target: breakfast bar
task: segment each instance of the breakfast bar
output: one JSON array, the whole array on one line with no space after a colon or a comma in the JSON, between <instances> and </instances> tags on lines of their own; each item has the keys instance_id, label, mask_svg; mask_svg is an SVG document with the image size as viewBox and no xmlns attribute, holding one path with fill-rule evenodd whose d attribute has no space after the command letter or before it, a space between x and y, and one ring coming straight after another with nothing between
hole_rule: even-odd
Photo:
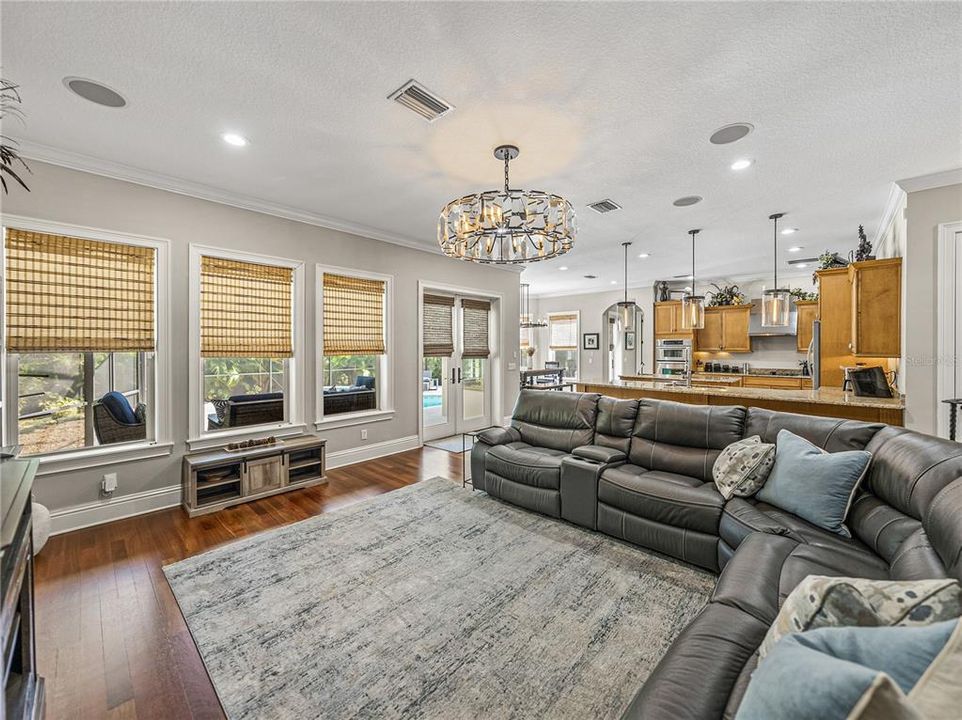
<instances>
[{"instance_id":1,"label":"breakfast bar","mask_svg":"<svg viewBox=\"0 0 962 720\"><path fill-rule=\"evenodd\" d=\"M788 389L741 387L732 387L724 383L702 384L691 386L663 382L622 380L611 382L582 382L577 384L577 391L599 393L613 397L628 399L652 398L702 405L741 405L802 414L826 416L903 426L904 397L884 398L862 397L835 387L825 387L818 389Z\"/></svg>"}]
</instances>

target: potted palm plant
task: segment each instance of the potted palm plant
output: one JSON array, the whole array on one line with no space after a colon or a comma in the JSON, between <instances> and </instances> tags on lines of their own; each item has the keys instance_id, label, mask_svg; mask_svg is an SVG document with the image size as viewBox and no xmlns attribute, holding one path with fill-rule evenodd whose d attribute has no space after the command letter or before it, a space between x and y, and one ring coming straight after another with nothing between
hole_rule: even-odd
<instances>
[{"instance_id":1,"label":"potted palm plant","mask_svg":"<svg viewBox=\"0 0 962 720\"><path fill-rule=\"evenodd\" d=\"M30 173L30 169L19 153L17 142L6 135L0 135L0 181L4 194L9 193L7 179L16 183L29 192L29 188L21 177L24 170ZM12 82L4 79L0 79L0 120L5 120L10 117L18 118L23 123L23 114L20 107L21 99L19 92L19 86Z\"/></svg>"}]
</instances>

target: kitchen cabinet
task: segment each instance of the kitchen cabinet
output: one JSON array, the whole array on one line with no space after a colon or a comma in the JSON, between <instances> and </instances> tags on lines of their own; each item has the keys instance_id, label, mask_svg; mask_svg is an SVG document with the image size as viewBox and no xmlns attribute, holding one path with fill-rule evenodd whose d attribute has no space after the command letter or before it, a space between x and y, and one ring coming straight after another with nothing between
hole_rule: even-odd
<instances>
[{"instance_id":1,"label":"kitchen cabinet","mask_svg":"<svg viewBox=\"0 0 962 720\"><path fill-rule=\"evenodd\" d=\"M901 257L882 260L866 261L853 263L848 266L848 277L851 284L852 303L851 326L851 352L857 357L898 357L901 353L901 314L900 299L901 277Z\"/></svg>"},{"instance_id":2,"label":"kitchen cabinet","mask_svg":"<svg viewBox=\"0 0 962 720\"><path fill-rule=\"evenodd\" d=\"M787 390L797 390L811 387L811 379L798 376L749 375L742 378L742 386L748 388L778 389Z\"/></svg>"},{"instance_id":3,"label":"kitchen cabinet","mask_svg":"<svg viewBox=\"0 0 962 720\"><path fill-rule=\"evenodd\" d=\"M854 262L847 267L816 271L819 287L818 316L820 323L820 382L825 387L841 387L843 383L842 367L855 365L858 358L898 358L901 354L901 258Z\"/></svg>"},{"instance_id":4,"label":"kitchen cabinet","mask_svg":"<svg viewBox=\"0 0 962 720\"><path fill-rule=\"evenodd\" d=\"M692 338L693 330L682 328L682 305L681 301L654 302L654 338L670 338L681 339Z\"/></svg>"},{"instance_id":5,"label":"kitchen cabinet","mask_svg":"<svg viewBox=\"0 0 962 720\"><path fill-rule=\"evenodd\" d=\"M749 331L751 304L736 306L721 306L705 308L705 327L695 332L695 350L700 351L751 352L751 345Z\"/></svg>"},{"instance_id":6,"label":"kitchen cabinet","mask_svg":"<svg viewBox=\"0 0 962 720\"><path fill-rule=\"evenodd\" d=\"M797 322L796 348L798 352L808 352L809 346L813 338L813 324L818 315L818 300L796 301Z\"/></svg>"}]
</instances>

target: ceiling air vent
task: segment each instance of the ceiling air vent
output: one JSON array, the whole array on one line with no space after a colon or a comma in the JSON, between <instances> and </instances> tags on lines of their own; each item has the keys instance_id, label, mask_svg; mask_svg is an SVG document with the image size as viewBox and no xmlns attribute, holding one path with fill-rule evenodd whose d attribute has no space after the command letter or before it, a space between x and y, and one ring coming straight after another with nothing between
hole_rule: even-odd
<instances>
[{"instance_id":1,"label":"ceiling air vent","mask_svg":"<svg viewBox=\"0 0 962 720\"><path fill-rule=\"evenodd\" d=\"M621 209L621 206L609 199L605 199L588 205L588 207L600 214L604 214Z\"/></svg>"},{"instance_id":2,"label":"ceiling air vent","mask_svg":"<svg viewBox=\"0 0 962 720\"><path fill-rule=\"evenodd\" d=\"M388 97L388 99L394 100L417 113L429 122L433 122L454 109L452 105L430 91L422 85L412 79Z\"/></svg>"},{"instance_id":3,"label":"ceiling air vent","mask_svg":"<svg viewBox=\"0 0 962 720\"><path fill-rule=\"evenodd\" d=\"M597 275L591 274L587 274L583 276L586 279L597 279Z\"/></svg>"}]
</instances>

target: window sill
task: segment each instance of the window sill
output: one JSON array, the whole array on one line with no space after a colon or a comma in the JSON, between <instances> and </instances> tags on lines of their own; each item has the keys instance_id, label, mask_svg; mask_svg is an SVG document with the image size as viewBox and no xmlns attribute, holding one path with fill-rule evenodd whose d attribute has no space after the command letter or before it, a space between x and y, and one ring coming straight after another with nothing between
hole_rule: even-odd
<instances>
[{"instance_id":1,"label":"window sill","mask_svg":"<svg viewBox=\"0 0 962 720\"><path fill-rule=\"evenodd\" d=\"M242 429L226 430L221 432L211 433L187 440L187 446L190 451L203 450L224 447L227 443L272 436L280 438L300 435L304 434L306 427L302 422L278 425L262 425L246 427Z\"/></svg>"},{"instance_id":2,"label":"window sill","mask_svg":"<svg viewBox=\"0 0 962 720\"><path fill-rule=\"evenodd\" d=\"M314 423L316 430L328 430L342 427L346 427L376 422L392 420L395 414L395 410L370 410L350 413L343 413L324 419L318 420Z\"/></svg>"},{"instance_id":3,"label":"window sill","mask_svg":"<svg viewBox=\"0 0 962 720\"><path fill-rule=\"evenodd\" d=\"M137 443L114 446L102 446L74 452L25 457L25 459L35 459L39 460L38 476L48 475L116 464L143 460L152 458L168 456L173 452L173 442L155 442L153 443Z\"/></svg>"}]
</instances>

